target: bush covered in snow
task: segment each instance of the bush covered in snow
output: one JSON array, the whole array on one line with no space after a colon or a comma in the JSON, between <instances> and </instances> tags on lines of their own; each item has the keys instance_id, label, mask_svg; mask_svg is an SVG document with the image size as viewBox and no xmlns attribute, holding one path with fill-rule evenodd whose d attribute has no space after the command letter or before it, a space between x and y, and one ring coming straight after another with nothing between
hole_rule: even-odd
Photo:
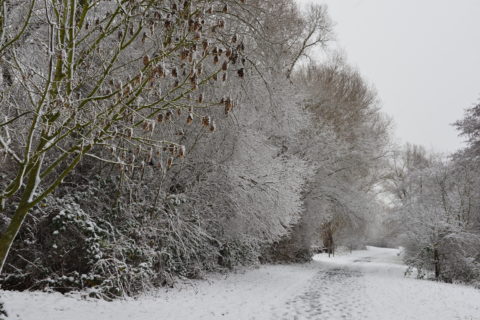
<instances>
[{"instance_id":1,"label":"bush covered in snow","mask_svg":"<svg viewBox=\"0 0 480 320\"><path fill-rule=\"evenodd\" d=\"M399 241L405 246L405 261L411 268L416 270L419 277L426 278L432 278L448 282L457 282L470 283L478 286L480 279L480 200L479 194L480 185L478 160L467 156L468 152L462 151L456 154L450 160L444 160L436 156L429 156L424 149L409 145L396 160L396 164L390 187L395 195L395 205L393 211L395 224L400 231Z\"/></svg>"}]
</instances>

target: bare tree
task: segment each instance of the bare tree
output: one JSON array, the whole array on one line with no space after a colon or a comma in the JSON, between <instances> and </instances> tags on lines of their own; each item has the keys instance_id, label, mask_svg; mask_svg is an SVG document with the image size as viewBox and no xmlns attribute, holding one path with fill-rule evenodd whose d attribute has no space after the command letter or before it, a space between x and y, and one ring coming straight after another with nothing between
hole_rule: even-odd
<instances>
[{"instance_id":1,"label":"bare tree","mask_svg":"<svg viewBox=\"0 0 480 320\"><path fill-rule=\"evenodd\" d=\"M172 121L174 112L184 109L184 121L189 122L198 117L194 107L204 107L212 103L192 98L191 93L213 81L228 71L234 53L237 57L242 48L237 46L228 49L216 40L218 33L226 26L223 16L229 12L221 1L186 1L180 4L175 1L140 0L136 1L28 0L13 4L9 1L1 1L1 26L0 61L3 72L0 135L2 174L0 197L0 212L14 212L0 239L1 270L13 241L30 209L39 204L54 191L85 157L92 157L132 171L143 166L166 149L168 153L155 160L162 165L162 170L171 166L175 158L185 156L185 147L175 141L152 138L155 128ZM204 72L202 63L212 58L216 61L222 60L215 69ZM198 120L211 127L211 118ZM110 153L98 153L103 149ZM133 154L127 151L136 150Z\"/></svg>"}]
</instances>

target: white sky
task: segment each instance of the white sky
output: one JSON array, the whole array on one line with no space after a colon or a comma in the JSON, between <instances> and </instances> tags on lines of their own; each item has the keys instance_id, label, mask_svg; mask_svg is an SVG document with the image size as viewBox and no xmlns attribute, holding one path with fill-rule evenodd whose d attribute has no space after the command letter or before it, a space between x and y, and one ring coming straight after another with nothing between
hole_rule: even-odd
<instances>
[{"instance_id":1,"label":"white sky","mask_svg":"<svg viewBox=\"0 0 480 320\"><path fill-rule=\"evenodd\" d=\"M393 118L395 123L395 133L400 142L412 142L440 152L451 152L463 145L451 123L462 118L464 109L473 105L480 98L480 0L296 0L303 4L310 2L328 5L331 18L336 23L335 30L338 46L346 52L349 62L358 68L365 78L376 87L383 106L383 110Z\"/></svg>"}]
</instances>

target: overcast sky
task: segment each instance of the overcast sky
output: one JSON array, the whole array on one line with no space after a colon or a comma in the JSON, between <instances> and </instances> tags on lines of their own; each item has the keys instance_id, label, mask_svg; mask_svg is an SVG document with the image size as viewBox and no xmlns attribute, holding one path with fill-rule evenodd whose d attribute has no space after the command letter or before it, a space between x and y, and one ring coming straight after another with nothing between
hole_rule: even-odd
<instances>
[{"instance_id":1,"label":"overcast sky","mask_svg":"<svg viewBox=\"0 0 480 320\"><path fill-rule=\"evenodd\" d=\"M383 110L393 118L395 123L395 134L400 142L412 142L440 152L451 152L461 147L462 140L450 124L463 116L464 109L479 101L480 95L480 0L404 0L400 1L380 0L296 0L303 4L309 2L328 5L331 18L336 24L335 29L338 46L346 52L349 62L358 68L365 78L376 87L383 106Z\"/></svg>"}]
</instances>

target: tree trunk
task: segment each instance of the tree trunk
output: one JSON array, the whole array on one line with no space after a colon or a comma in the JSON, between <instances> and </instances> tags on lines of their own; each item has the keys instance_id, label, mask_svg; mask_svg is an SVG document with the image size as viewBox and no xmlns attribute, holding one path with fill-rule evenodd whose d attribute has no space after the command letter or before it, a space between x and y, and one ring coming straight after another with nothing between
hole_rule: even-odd
<instances>
[{"instance_id":1,"label":"tree trunk","mask_svg":"<svg viewBox=\"0 0 480 320\"><path fill-rule=\"evenodd\" d=\"M330 236L331 250L332 256L336 255L335 254L335 250L334 241L333 234L332 232Z\"/></svg>"},{"instance_id":2,"label":"tree trunk","mask_svg":"<svg viewBox=\"0 0 480 320\"><path fill-rule=\"evenodd\" d=\"M435 279L438 280L439 280L440 276L440 262L439 253L437 248L434 248L433 253L434 263Z\"/></svg>"},{"instance_id":3,"label":"tree trunk","mask_svg":"<svg viewBox=\"0 0 480 320\"><path fill-rule=\"evenodd\" d=\"M1 274L9 252L14 241L30 209L34 206L31 200L37 188L37 181L42 164L44 158L40 158L33 166L26 185L25 189L23 190L21 199L11 220L5 232L0 237L0 274Z\"/></svg>"},{"instance_id":4,"label":"tree trunk","mask_svg":"<svg viewBox=\"0 0 480 320\"><path fill-rule=\"evenodd\" d=\"M333 235L331 231L327 231L326 233L327 239L327 249L329 257L332 255L334 255L334 244Z\"/></svg>"},{"instance_id":5,"label":"tree trunk","mask_svg":"<svg viewBox=\"0 0 480 320\"><path fill-rule=\"evenodd\" d=\"M12 245L22 225L25 218L29 211L30 207L31 206L25 205L19 207L16 211L6 231L1 235L0 240L0 274L3 270L3 268Z\"/></svg>"}]
</instances>

